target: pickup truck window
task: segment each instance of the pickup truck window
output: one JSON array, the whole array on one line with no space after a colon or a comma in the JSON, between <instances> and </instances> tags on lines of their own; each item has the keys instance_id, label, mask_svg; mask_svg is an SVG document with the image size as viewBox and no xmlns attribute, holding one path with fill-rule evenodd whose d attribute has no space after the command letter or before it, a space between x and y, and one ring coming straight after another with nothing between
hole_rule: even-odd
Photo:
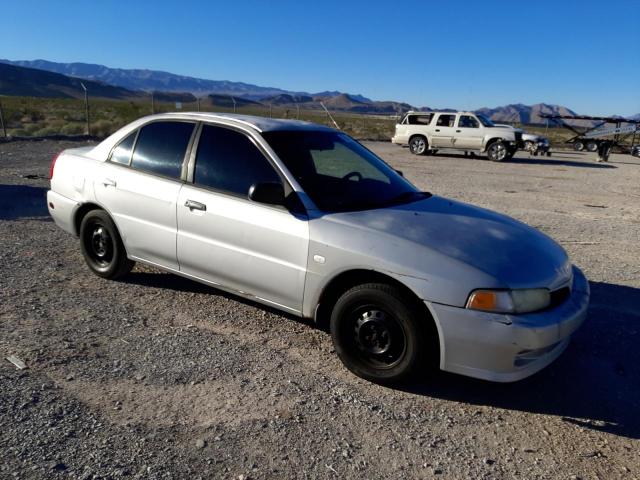
<instances>
[{"instance_id":1,"label":"pickup truck window","mask_svg":"<svg viewBox=\"0 0 640 480\"><path fill-rule=\"evenodd\" d=\"M141 128L132 158L131 166L140 170L177 179L180 178L184 156L194 127L194 123L182 122L153 122Z\"/></svg>"},{"instance_id":2,"label":"pickup truck window","mask_svg":"<svg viewBox=\"0 0 640 480\"><path fill-rule=\"evenodd\" d=\"M131 153L134 143L137 131L134 131L118 144L113 150L110 159L113 162L126 165L129 165L131 158Z\"/></svg>"},{"instance_id":3,"label":"pickup truck window","mask_svg":"<svg viewBox=\"0 0 640 480\"><path fill-rule=\"evenodd\" d=\"M461 115L458 122L458 127L463 128L479 128L479 124L477 120L473 117L468 115Z\"/></svg>"},{"instance_id":4,"label":"pickup truck window","mask_svg":"<svg viewBox=\"0 0 640 480\"><path fill-rule=\"evenodd\" d=\"M241 196L246 198L250 187L253 183L264 182L281 182L280 178L267 159L249 138L245 134L226 128L208 125L204 125L201 133L196 156L194 175L194 184L208 187Z\"/></svg>"},{"instance_id":5,"label":"pickup truck window","mask_svg":"<svg viewBox=\"0 0 640 480\"><path fill-rule=\"evenodd\" d=\"M447 127L453 127L454 125L456 115L454 114L450 115L446 114L441 114L438 118L436 125L438 126Z\"/></svg>"},{"instance_id":6,"label":"pickup truck window","mask_svg":"<svg viewBox=\"0 0 640 480\"><path fill-rule=\"evenodd\" d=\"M408 118L408 123L414 125L429 125L432 119L433 115L429 114L431 115L410 115Z\"/></svg>"}]
</instances>

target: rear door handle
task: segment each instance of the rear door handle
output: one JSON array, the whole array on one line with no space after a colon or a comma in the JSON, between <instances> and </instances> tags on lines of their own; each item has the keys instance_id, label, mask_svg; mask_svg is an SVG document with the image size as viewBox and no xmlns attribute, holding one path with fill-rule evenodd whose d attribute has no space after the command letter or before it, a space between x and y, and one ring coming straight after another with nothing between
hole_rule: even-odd
<instances>
[{"instance_id":1,"label":"rear door handle","mask_svg":"<svg viewBox=\"0 0 640 480\"><path fill-rule=\"evenodd\" d=\"M440 132L440 129L435 129L436 132Z\"/></svg>"},{"instance_id":2,"label":"rear door handle","mask_svg":"<svg viewBox=\"0 0 640 480\"><path fill-rule=\"evenodd\" d=\"M458 133L460 133L462 131L458 129L458 130L455 131Z\"/></svg>"},{"instance_id":3,"label":"rear door handle","mask_svg":"<svg viewBox=\"0 0 640 480\"><path fill-rule=\"evenodd\" d=\"M191 210L195 210L206 211L206 205L202 203L195 201L191 200L187 200L185 203L185 207L189 208Z\"/></svg>"},{"instance_id":4,"label":"rear door handle","mask_svg":"<svg viewBox=\"0 0 640 480\"><path fill-rule=\"evenodd\" d=\"M105 187L109 186L116 187L116 182L113 180L108 178L104 178L101 182Z\"/></svg>"}]
</instances>

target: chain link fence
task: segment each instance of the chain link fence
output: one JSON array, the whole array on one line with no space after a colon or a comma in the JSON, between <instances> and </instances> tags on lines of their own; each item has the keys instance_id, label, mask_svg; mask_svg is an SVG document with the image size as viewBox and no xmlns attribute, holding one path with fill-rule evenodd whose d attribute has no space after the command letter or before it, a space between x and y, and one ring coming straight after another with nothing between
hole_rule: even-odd
<instances>
[{"instance_id":1,"label":"chain link fence","mask_svg":"<svg viewBox=\"0 0 640 480\"><path fill-rule=\"evenodd\" d=\"M0 97L0 136L11 137L32 137L89 135L100 138L105 137L137 118L154 113L177 112L212 112L235 113L286 119L298 119L339 128L346 133L356 138L366 140L388 140L393 136L395 125L399 117L393 114L383 115L358 114L335 111L325 111L319 101L316 108L293 106L251 104L234 105L230 98L228 105L214 104L206 97L194 102L173 102L159 101L150 97L132 100L110 100L89 98L89 114L87 118L85 101L81 99L62 99L23 97Z\"/></svg>"}]
</instances>

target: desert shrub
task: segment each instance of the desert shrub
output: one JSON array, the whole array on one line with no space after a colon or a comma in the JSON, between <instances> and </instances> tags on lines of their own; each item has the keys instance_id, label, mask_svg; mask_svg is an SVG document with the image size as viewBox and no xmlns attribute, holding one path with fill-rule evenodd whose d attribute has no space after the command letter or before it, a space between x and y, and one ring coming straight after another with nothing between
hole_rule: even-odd
<instances>
[{"instance_id":1,"label":"desert shrub","mask_svg":"<svg viewBox=\"0 0 640 480\"><path fill-rule=\"evenodd\" d=\"M38 130L33 134L36 136L44 136L55 135L60 133L58 129L51 127L46 127L39 130Z\"/></svg>"},{"instance_id":2,"label":"desert shrub","mask_svg":"<svg viewBox=\"0 0 640 480\"><path fill-rule=\"evenodd\" d=\"M77 123L67 123L60 129L60 133L66 135L75 135L84 134L85 132L85 126Z\"/></svg>"},{"instance_id":3,"label":"desert shrub","mask_svg":"<svg viewBox=\"0 0 640 480\"><path fill-rule=\"evenodd\" d=\"M116 129L112 122L105 120L100 120L95 122L91 126L91 134L100 137L105 137L113 133Z\"/></svg>"}]
</instances>

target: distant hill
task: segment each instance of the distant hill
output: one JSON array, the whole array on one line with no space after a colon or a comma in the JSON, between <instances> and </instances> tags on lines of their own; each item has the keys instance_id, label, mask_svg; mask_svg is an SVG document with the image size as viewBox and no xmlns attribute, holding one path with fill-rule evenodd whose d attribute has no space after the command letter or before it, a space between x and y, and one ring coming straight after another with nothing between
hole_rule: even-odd
<instances>
[{"instance_id":1,"label":"distant hill","mask_svg":"<svg viewBox=\"0 0 640 480\"><path fill-rule=\"evenodd\" d=\"M212 94L229 95L245 97L255 101L281 94L331 97L340 95L342 92L329 91L312 94L305 92L295 92L273 87L264 87L252 84L222 80L210 80L174 74L168 72L144 69L131 69L111 68L103 65L74 62L75 63L61 63L44 60L23 60L15 61L0 59L1 63L49 71L69 76L98 81L132 90L174 92L189 92L197 96ZM361 101L370 101L365 97L359 95L353 95Z\"/></svg>"},{"instance_id":2,"label":"distant hill","mask_svg":"<svg viewBox=\"0 0 640 480\"><path fill-rule=\"evenodd\" d=\"M97 97L113 99L129 99L138 97L142 94L127 89L89 80L84 80L46 71L0 63L0 95L26 96L56 98L81 98L85 95L81 83L87 87L92 97Z\"/></svg>"}]
</instances>

